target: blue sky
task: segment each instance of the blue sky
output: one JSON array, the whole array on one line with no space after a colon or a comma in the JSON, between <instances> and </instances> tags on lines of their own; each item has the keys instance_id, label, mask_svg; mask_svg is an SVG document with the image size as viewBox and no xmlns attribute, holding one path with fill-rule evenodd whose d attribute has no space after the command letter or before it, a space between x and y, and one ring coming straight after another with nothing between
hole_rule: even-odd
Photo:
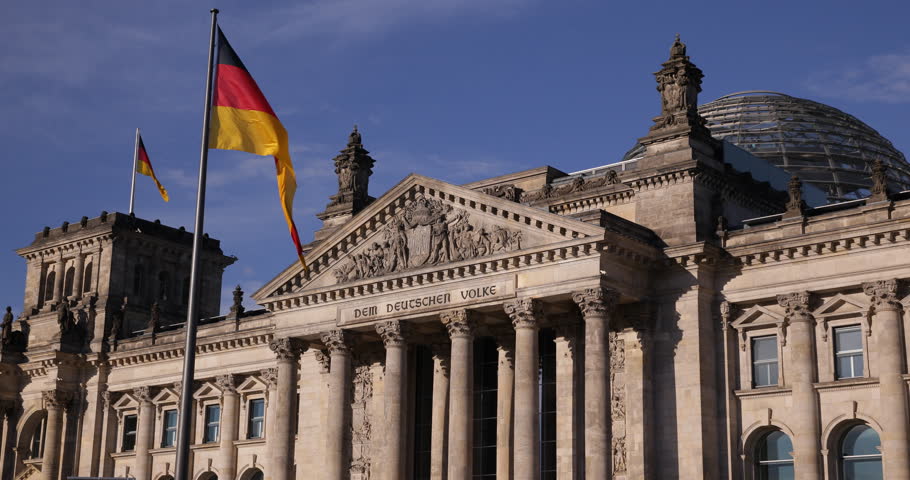
<instances>
[{"instance_id":1,"label":"blue sky","mask_svg":"<svg viewBox=\"0 0 910 480\"><path fill-rule=\"evenodd\" d=\"M316 217L337 187L331 162L355 122L376 162L370 190L376 197L412 171L458 183L548 164L568 172L615 161L646 132L660 105L652 74L666 58L675 33L680 33L693 61L705 72L702 103L734 91L767 89L824 102L855 115L879 131L905 153L910 152L907 111L910 106L910 36L905 34L910 2L657 2L565 0L353 0L181 2L165 1L6 2L0 22L0 97L0 140L4 149L0 249L0 303L21 311L25 264L12 250L28 244L42 227L110 211L127 211L134 128L139 126L158 176L172 196L164 205L149 178L138 177L136 215L175 226L192 226L210 7L221 8L220 24L288 130L299 183L295 211L302 238L308 242L320 224ZM221 240L225 252L241 259L225 273L223 304L230 302L229 290L239 283L249 294L295 259L277 198L272 160L238 152L211 152L206 231Z\"/></svg>"}]
</instances>

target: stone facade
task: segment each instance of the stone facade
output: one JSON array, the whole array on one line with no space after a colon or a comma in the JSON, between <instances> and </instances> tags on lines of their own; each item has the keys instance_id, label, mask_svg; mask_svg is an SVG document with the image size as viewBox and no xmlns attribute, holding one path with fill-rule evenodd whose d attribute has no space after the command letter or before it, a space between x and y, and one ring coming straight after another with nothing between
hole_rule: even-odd
<instances>
[{"instance_id":1,"label":"stone facade","mask_svg":"<svg viewBox=\"0 0 910 480\"><path fill-rule=\"evenodd\" d=\"M412 174L377 199L366 194L373 164L356 129L335 164L340 186L322 217L326 225L307 248L308 272L295 263L252 295L264 310L244 311L239 287L230 314L216 317L222 270L233 262L212 238L207 240L192 412L191 479L462 480L481 470L514 479L758 479L771 461L802 479L843 479L846 434L866 426L880 438L877 461L888 479L910 478L908 399L910 265L899 260L910 256L910 196L878 189L872 198L838 207L810 208L801 203L797 182L782 192L732 169L695 110L702 75L678 38L657 77L663 108L641 143L647 148L636 169L571 176L549 166L459 186ZM0 364L0 478L60 480L69 476L118 476L149 480L171 479L175 464L174 443L183 354L180 282L191 237L185 232L124 215L108 214L39 233L34 243L18 252L28 263L23 314L4 318ZM788 440L783 458L765 458L762 446L774 437Z\"/></svg>"}]
</instances>

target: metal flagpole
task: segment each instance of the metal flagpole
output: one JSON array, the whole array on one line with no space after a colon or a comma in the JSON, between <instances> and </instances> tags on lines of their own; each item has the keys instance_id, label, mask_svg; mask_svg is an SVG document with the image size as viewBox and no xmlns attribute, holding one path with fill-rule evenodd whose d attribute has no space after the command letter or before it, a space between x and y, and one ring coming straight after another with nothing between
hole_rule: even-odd
<instances>
[{"instance_id":1,"label":"metal flagpole","mask_svg":"<svg viewBox=\"0 0 910 480\"><path fill-rule=\"evenodd\" d=\"M200 245L202 240L203 228L209 132L210 114L211 110L215 39L218 9L212 9L210 43L206 81L206 87L198 185L195 226L194 230L187 318L185 325L186 338L184 356L184 367L180 400L178 434L176 451L177 455L175 474L176 480L189 480L189 446L192 411L192 386L194 379L197 313L198 309L197 294L199 283Z\"/></svg>"},{"instance_id":2,"label":"metal flagpole","mask_svg":"<svg viewBox=\"0 0 910 480\"><path fill-rule=\"evenodd\" d=\"M130 197L129 210L129 214L134 214L134 199L135 193L136 171L138 163L138 153L140 133L139 128L137 128L135 136L134 155L133 162L132 175Z\"/></svg>"}]
</instances>

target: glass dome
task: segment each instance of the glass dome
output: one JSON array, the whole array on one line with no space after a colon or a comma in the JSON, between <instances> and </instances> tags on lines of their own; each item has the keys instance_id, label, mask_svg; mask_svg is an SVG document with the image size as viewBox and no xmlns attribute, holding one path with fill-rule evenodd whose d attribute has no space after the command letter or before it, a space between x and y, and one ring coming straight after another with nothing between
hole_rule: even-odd
<instances>
[{"instance_id":1,"label":"glass dome","mask_svg":"<svg viewBox=\"0 0 910 480\"><path fill-rule=\"evenodd\" d=\"M804 182L812 184L825 191L830 202L853 200L870 195L872 162L879 158L887 166L890 186L895 191L910 189L910 167L904 155L876 131L856 118L828 105L775 92L761 91L749 91L727 95L698 108L713 136L725 140L798 176Z\"/></svg>"}]
</instances>

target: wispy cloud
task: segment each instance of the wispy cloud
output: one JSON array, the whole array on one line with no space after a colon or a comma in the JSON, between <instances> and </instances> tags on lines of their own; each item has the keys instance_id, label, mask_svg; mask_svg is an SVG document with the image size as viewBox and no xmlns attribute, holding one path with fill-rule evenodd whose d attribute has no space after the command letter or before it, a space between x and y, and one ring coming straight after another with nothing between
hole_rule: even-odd
<instances>
[{"instance_id":1,"label":"wispy cloud","mask_svg":"<svg viewBox=\"0 0 910 480\"><path fill-rule=\"evenodd\" d=\"M870 56L859 63L846 68L821 72L808 77L807 86L812 92L821 96L845 98L860 101L876 101L890 103L903 103L910 102L910 53L901 54L884 54Z\"/></svg>"}]
</instances>

